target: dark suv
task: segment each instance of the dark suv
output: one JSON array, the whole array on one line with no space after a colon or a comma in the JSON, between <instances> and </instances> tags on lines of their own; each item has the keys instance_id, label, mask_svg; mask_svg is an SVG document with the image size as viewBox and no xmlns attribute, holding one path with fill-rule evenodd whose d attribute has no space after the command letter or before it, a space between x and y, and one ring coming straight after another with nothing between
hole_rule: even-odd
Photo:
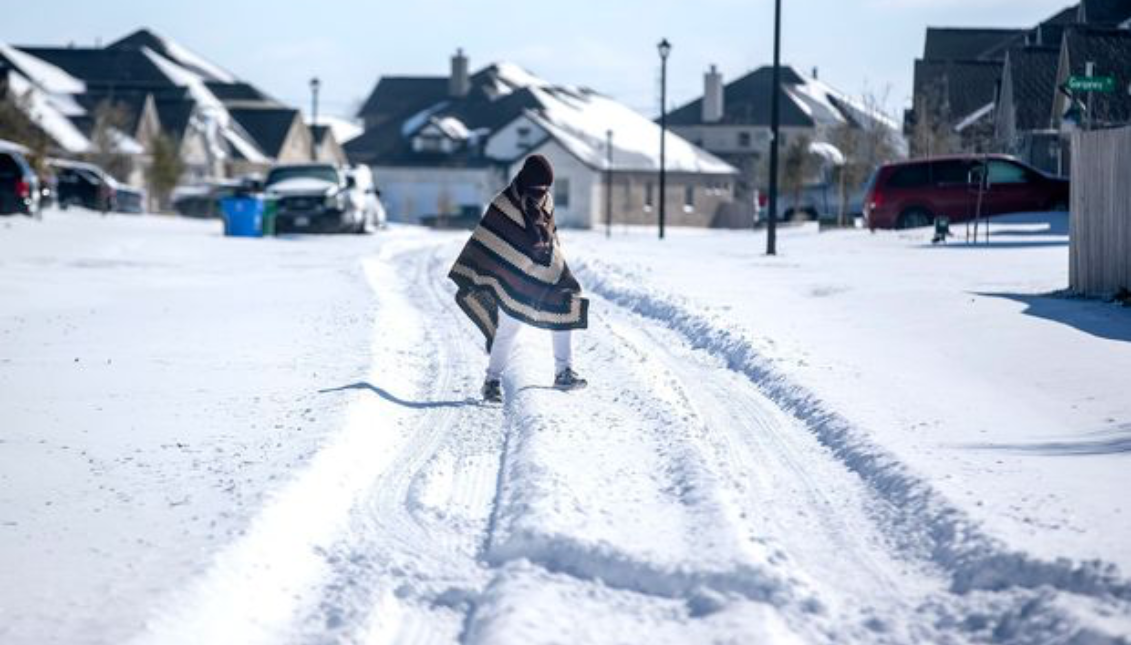
<instances>
[{"instance_id":1,"label":"dark suv","mask_svg":"<svg viewBox=\"0 0 1131 645\"><path fill-rule=\"evenodd\" d=\"M881 166L870 180L864 202L864 213L868 228L910 228L930 225L938 217L947 217L952 223L973 220L980 211L982 217L1007 213L1052 210L1067 210L1069 202L1069 180L1048 175L1011 157L1003 155L967 155L914 160ZM982 204L979 211L979 191Z\"/></svg>"},{"instance_id":2,"label":"dark suv","mask_svg":"<svg viewBox=\"0 0 1131 645\"><path fill-rule=\"evenodd\" d=\"M105 213L116 209L117 193L114 180L99 167L93 164L61 160L52 160L51 165L56 177L56 199L60 208L67 208L71 206L77 206Z\"/></svg>"},{"instance_id":3,"label":"dark suv","mask_svg":"<svg viewBox=\"0 0 1131 645\"><path fill-rule=\"evenodd\" d=\"M20 213L34 215L38 212L40 201L39 183L36 174L19 150L5 147L0 149L0 214Z\"/></svg>"}]
</instances>

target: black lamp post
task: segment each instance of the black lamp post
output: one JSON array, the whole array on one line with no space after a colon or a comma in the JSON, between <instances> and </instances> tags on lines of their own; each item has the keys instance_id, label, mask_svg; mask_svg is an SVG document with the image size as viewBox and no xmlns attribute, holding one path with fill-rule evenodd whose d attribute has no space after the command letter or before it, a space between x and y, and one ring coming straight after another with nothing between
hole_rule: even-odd
<instances>
[{"instance_id":1,"label":"black lamp post","mask_svg":"<svg viewBox=\"0 0 1131 645\"><path fill-rule=\"evenodd\" d=\"M661 60L661 131L660 154L659 197L659 238L664 239L666 192L666 161L665 157L666 147L666 62L671 50L671 44L664 38L658 45L658 49Z\"/></svg>"},{"instance_id":2,"label":"black lamp post","mask_svg":"<svg viewBox=\"0 0 1131 645\"><path fill-rule=\"evenodd\" d=\"M771 101L771 135L769 191L768 202L767 255L776 255L776 227L778 192L779 113L780 77L780 14L781 0L775 0L774 38L772 86L770 91Z\"/></svg>"},{"instance_id":3,"label":"black lamp post","mask_svg":"<svg viewBox=\"0 0 1131 645\"><path fill-rule=\"evenodd\" d=\"M312 97L311 138L311 160L316 162L317 156L317 146L315 130L317 126L317 109L318 93L320 85L320 80L316 77L312 77L309 83L311 89Z\"/></svg>"},{"instance_id":4,"label":"black lamp post","mask_svg":"<svg viewBox=\"0 0 1131 645\"><path fill-rule=\"evenodd\" d=\"M607 153L605 194L606 200L606 237L611 238L612 209L613 171L613 130L606 130L606 149Z\"/></svg>"}]
</instances>

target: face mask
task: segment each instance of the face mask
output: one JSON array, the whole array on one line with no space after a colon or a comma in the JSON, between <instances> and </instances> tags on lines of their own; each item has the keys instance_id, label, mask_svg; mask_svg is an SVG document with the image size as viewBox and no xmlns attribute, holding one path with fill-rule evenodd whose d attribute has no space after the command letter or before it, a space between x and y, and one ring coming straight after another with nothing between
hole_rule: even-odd
<instances>
[{"instance_id":1,"label":"face mask","mask_svg":"<svg viewBox=\"0 0 1131 645\"><path fill-rule=\"evenodd\" d=\"M548 188L530 188L522 192L522 199L523 203L539 207L544 204L548 192Z\"/></svg>"}]
</instances>

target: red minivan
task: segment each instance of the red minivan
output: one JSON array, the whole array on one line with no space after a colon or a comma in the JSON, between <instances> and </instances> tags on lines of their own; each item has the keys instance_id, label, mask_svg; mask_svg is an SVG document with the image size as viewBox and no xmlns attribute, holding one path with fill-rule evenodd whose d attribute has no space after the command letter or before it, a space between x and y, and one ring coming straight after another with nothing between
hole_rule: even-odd
<instances>
[{"instance_id":1,"label":"red minivan","mask_svg":"<svg viewBox=\"0 0 1131 645\"><path fill-rule=\"evenodd\" d=\"M1069 180L1046 174L1007 155L962 155L913 160L881 166L872 176L865 194L864 214L868 229L889 228L910 228L931 225L937 217L946 217L952 222L961 222L974 219L979 210L979 185L983 176L987 179L982 190L980 212L982 216L997 215L1007 213L1052 210L1067 210L1069 202Z\"/></svg>"}]
</instances>

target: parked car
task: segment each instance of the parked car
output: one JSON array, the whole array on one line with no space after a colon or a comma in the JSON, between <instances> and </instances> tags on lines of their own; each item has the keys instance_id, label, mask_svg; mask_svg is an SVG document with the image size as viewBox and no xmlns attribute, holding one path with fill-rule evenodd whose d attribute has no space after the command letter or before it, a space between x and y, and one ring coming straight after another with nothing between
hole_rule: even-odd
<instances>
[{"instance_id":1,"label":"parked car","mask_svg":"<svg viewBox=\"0 0 1131 645\"><path fill-rule=\"evenodd\" d=\"M116 212L138 214L144 213L145 209L146 194L145 191L120 183L110 177L115 193L114 203Z\"/></svg>"},{"instance_id":2,"label":"parked car","mask_svg":"<svg viewBox=\"0 0 1131 645\"><path fill-rule=\"evenodd\" d=\"M39 212L41 195L38 177L19 148L6 146L0 149L0 214L11 214L20 213L34 216Z\"/></svg>"},{"instance_id":3,"label":"parked car","mask_svg":"<svg viewBox=\"0 0 1131 645\"><path fill-rule=\"evenodd\" d=\"M779 215L778 220L783 222L800 221L836 222L840 216L840 201L839 186L823 183L805 185L797 197L791 192L779 189L777 211ZM863 187L846 190L846 209L844 215L846 221L850 222L862 212L864 194ZM755 222L764 222L768 217L768 194L760 191L755 198L756 207Z\"/></svg>"},{"instance_id":4,"label":"parked car","mask_svg":"<svg viewBox=\"0 0 1131 645\"><path fill-rule=\"evenodd\" d=\"M222 218L222 213L219 200L236 194L261 193L263 184L262 177L256 174L241 176L235 179L177 186L171 196L172 207L179 214L186 217L205 218Z\"/></svg>"},{"instance_id":5,"label":"parked car","mask_svg":"<svg viewBox=\"0 0 1131 645\"><path fill-rule=\"evenodd\" d=\"M56 177L56 200L59 207L65 209L72 206L77 206L103 212L116 211L117 191L117 183L105 171L93 164L63 160L53 160L49 163Z\"/></svg>"},{"instance_id":6,"label":"parked car","mask_svg":"<svg viewBox=\"0 0 1131 645\"><path fill-rule=\"evenodd\" d=\"M384 223L384 211L379 202L379 193L373 185L367 169L351 169L330 164L297 164L277 166L271 169L265 180L264 186L267 197L276 201L276 230L280 232L342 232L365 233Z\"/></svg>"},{"instance_id":7,"label":"parked car","mask_svg":"<svg viewBox=\"0 0 1131 645\"><path fill-rule=\"evenodd\" d=\"M980 213L982 217L1007 213L1052 210L1067 210L1069 202L1069 180L1044 173L1007 155L961 155L908 161L881 166L872 176L865 196L864 213L868 228L910 228L931 225L937 217L947 217L952 223L972 220Z\"/></svg>"}]
</instances>

